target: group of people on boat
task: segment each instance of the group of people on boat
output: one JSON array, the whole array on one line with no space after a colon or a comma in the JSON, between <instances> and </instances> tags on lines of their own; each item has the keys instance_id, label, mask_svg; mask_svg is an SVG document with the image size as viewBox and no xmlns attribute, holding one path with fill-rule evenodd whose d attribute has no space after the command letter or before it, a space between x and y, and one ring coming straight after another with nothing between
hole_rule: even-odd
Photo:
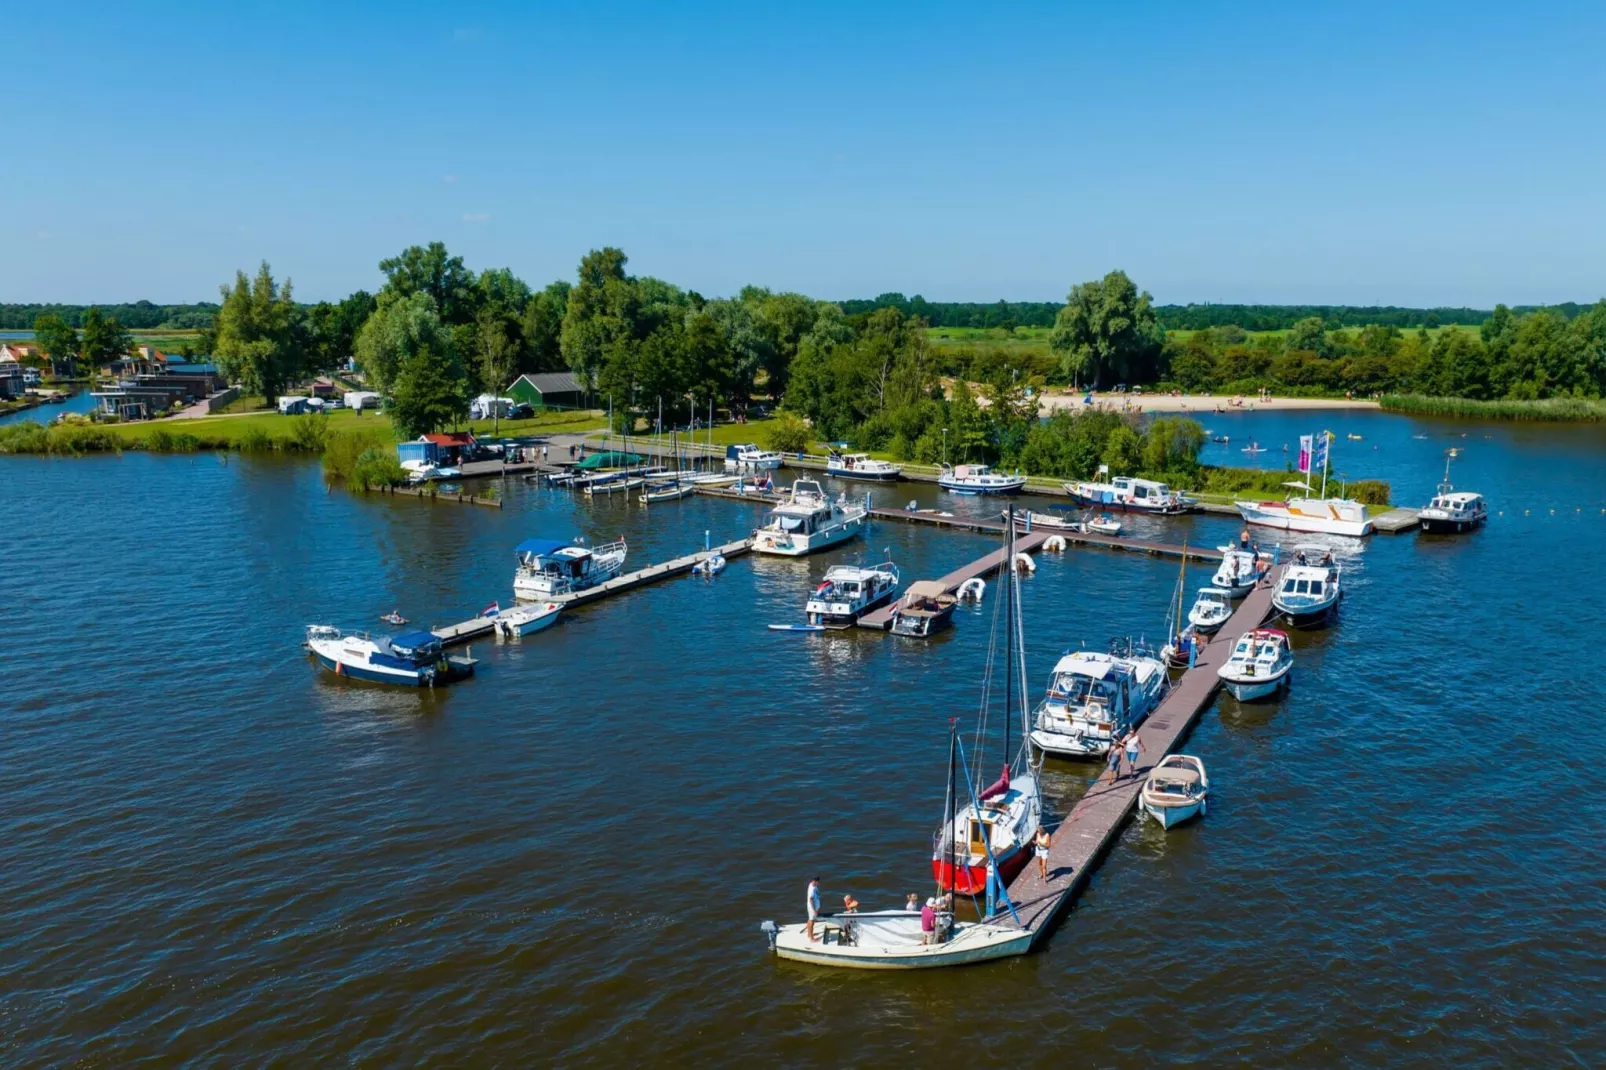
<instances>
[{"instance_id":1,"label":"group of people on boat","mask_svg":"<svg viewBox=\"0 0 1606 1070\"><path fill-rule=\"evenodd\" d=\"M952 937L954 926L954 896L952 892L927 898L922 906L918 894L908 893L904 909L910 913L919 913L921 921L921 945L933 945L945 943ZM833 919L839 928L838 945L851 946L857 944L857 934L852 915L859 914L860 902L850 893L843 895L843 908ZM815 928L817 921L823 924L821 914L822 902L818 875L809 881L806 893L806 936L812 942L820 942L825 936L824 932L816 934ZM1046 857L1046 842L1042 847L1044 857ZM1039 838L1047 837L1045 832Z\"/></svg>"}]
</instances>

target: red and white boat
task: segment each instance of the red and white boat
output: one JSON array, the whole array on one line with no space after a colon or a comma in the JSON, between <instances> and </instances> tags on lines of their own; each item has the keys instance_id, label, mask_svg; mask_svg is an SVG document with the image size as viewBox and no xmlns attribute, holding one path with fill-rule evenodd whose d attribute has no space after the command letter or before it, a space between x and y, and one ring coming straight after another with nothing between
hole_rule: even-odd
<instances>
[{"instance_id":1,"label":"red and white boat","mask_svg":"<svg viewBox=\"0 0 1606 1070\"><path fill-rule=\"evenodd\" d=\"M954 740L960 762L957 770L950 759L950 782L945 804L945 819L934 838L932 864L934 877L941 889L971 896L987 892L989 868L996 872L1000 887L1006 886L1026 866L1041 819L1041 800L1036 772L1031 761L1029 713L1017 570L1011 569L1001 578L1007 603L998 617L990 650L1002 653L1003 666L989 664L984 676L982 719L976 734L977 764L981 763L980 751L986 744L987 713L993 704L992 682L1001 680L1004 768L998 780L985 788L975 782L956 734ZM1015 527L1012 509L1005 525L1005 560L1014 560ZM995 631L1000 624L1006 634L1000 638Z\"/></svg>"}]
</instances>

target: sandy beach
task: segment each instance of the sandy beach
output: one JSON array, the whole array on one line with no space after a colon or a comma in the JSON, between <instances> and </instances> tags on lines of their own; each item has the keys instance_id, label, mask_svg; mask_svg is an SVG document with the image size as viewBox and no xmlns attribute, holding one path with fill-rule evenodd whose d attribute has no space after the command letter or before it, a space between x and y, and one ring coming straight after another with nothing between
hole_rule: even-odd
<instances>
[{"instance_id":1,"label":"sandy beach","mask_svg":"<svg viewBox=\"0 0 1606 1070\"><path fill-rule=\"evenodd\" d=\"M1378 409L1377 401L1322 398L1288 398L1274 397L1259 399L1253 396L1169 395L1094 393L1092 397L1094 406L1106 410L1131 412L1211 414L1218 411L1329 410L1356 409ZM1081 409L1085 407L1083 394L1044 393L1039 399L1040 411L1046 415L1066 408Z\"/></svg>"}]
</instances>

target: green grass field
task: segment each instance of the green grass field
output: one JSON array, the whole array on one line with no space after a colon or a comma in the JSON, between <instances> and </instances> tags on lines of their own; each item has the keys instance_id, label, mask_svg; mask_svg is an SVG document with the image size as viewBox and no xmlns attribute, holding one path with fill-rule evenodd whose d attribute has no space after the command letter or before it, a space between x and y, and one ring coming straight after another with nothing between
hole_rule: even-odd
<instances>
[{"instance_id":1,"label":"green grass field","mask_svg":"<svg viewBox=\"0 0 1606 1070\"><path fill-rule=\"evenodd\" d=\"M161 430L173 435L190 434L210 447L226 448L263 435L275 441L288 440L293 433L295 417L281 416L276 410L185 419L174 419L99 425L132 447L147 440L154 431ZM529 419L500 421L500 433L505 436L585 432L605 426L605 416L599 412L544 412ZM328 414L326 428L329 433L358 430L375 431L389 443L400 440L389 420L379 414L338 409ZM477 435L489 435L493 428L493 420L468 422L463 426Z\"/></svg>"}]
</instances>

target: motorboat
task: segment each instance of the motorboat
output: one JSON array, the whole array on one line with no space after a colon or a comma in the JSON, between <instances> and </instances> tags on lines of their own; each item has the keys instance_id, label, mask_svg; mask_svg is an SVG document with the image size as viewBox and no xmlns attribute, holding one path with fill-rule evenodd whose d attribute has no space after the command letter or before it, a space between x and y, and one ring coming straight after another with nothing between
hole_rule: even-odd
<instances>
[{"instance_id":1,"label":"motorboat","mask_svg":"<svg viewBox=\"0 0 1606 1070\"><path fill-rule=\"evenodd\" d=\"M588 547L576 542L542 539L528 539L515 548L518 561L514 579L514 593L519 599L546 601L558 596L568 595L602 584L619 573L627 556L626 541L622 539L597 547Z\"/></svg>"},{"instance_id":2,"label":"motorboat","mask_svg":"<svg viewBox=\"0 0 1606 1070\"><path fill-rule=\"evenodd\" d=\"M1365 537L1373 532L1373 527L1364 504L1351 499L1302 497L1290 496L1286 501L1233 502L1247 523L1291 531ZM1287 486L1309 490L1308 484L1290 481Z\"/></svg>"},{"instance_id":3,"label":"motorboat","mask_svg":"<svg viewBox=\"0 0 1606 1070\"><path fill-rule=\"evenodd\" d=\"M1081 651L1065 653L1056 664L1045 697L1035 712L1031 741L1046 753L1075 758L1099 757L1107 754L1114 740L1141 723L1160 702L1168 685L1164 663L1148 655L1125 656L1115 653Z\"/></svg>"},{"instance_id":4,"label":"motorboat","mask_svg":"<svg viewBox=\"0 0 1606 1070\"><path fill-rule=\"evenodd\" d=\"M861 503L848 501L844 495L835 500L829 499L816 479L798 479L793 483L788 496L771 510L765 524L754 532L752 550L758 553L786 556L803 556L854 537L863 531L867 522L867 508Z\"/></svg>"},{"instance_id":5,"label":"motorboat","mask_svg":"<svg viewBox=\"0 0 1606 1070\"><path fill-rule=\"evenodd\" d=\"M747 470L771 470L780 468L785 460L780 452L763 450L754 443L727 446L725 465L726 469Z\"/></svg>"},{"instance_id":6,"label":"motorboat","mask_svg":"<svg viewBox=\"0 0 1606 1070\"><path fill-rule=\"evenodd\" d=\"M647 483L646 477L634 475L621 475L617 477L584 485L583 489L584 495L591 496L618 493L627 493L632 490L642 487Z\"/></svg>"},{"instance_id":7,"label":"motorboat","mask_svg":"<svg viewBox=\"0 0 1606 1070\"><path fill-rule=\"evenodd\" d=\"M1087 532L1113 537L1119 536L1123 529L1123 523L1106 514L1088 519L1083 526Z\"/></svg>"},{"instance_id":8,"label":"motorboat","mask_svg":"<svg viewBox=\"0 0 1606 1070\"><path fill-rule=\"evenodd\" d=\"M400 614L399 610L394 610L378 618L383 622L395 626L404 625L408 623L408 619Z\"/></svg>"},{"instance_id":9,"label":"motorboat","mask_svg":"<svg viewBox=\"0 0 1606 1070\"><path fill-rule=\"evenodd\" d=\"M1224 591L1233 599L1241 598L1253 591L1264 569L1269 569L1272 563L1272 554L1221 546L1223 559L1211 581L1211 585Z\"/></svg>"},{"instance_id":10,"label":"motorboat","mask_svg":"<svg viewBox=\"0 0 1606 1070\"><path fill-rule=\"evenodd\" d=\"M1015 514L1017 526L1024 530L1049 530L1075 532L1082 532L1086 529L1083 522L1061 514L1039 512L1027 510Z\"/></svg>"},{"instance_id":11,"label":"motorboat","mask_svg":"<svg viewBox=\"0 0 1606 1070\"><path fill-rule=\"evenodd\" d=\"M828 475L844 479L874 482L891 482L899 479L902 472L901 466L871 457L866 453L844 454L833 452L829 455L826 471Z\"/></svg>"},{"instance_id":12,"label":"motorboat","mask_svg":"<svg viewBox=\"0 0 1606 1070\"><path fill-rule=\"evenodd\" d=\"M1140 478L1123 476L1104 482L1067 482L1061 485L1076 503L1086 508L1168 515L1187 513L1195 504L1163 483ZM1101 467L1101 472L1107 473L1107 468Z\"/></svg>"},{"instance_id":13,"label":"motorboat","mask_svg":"<svg viewBox=\"0 0 1606 1070\"><path fill-rule=\"evenodd\" d=\"M953 493L965 495L1011 494L1019 492L1026 485L1026 477L1019 473L1009 475L993 472L988 465L960 465L956 467L943 464L938 480L939 486Z\"/></svg>"},{"instance_id":14,"label":"motorboat","mask_svg":"<svg viewBox=\"0 0 1606 1070\"><path fill-rule=\"evenodd\" d=\"M562 609L559 603L549 602L530 606L515 606L498 612L492 617L494 634L504 639L521 638L547 628L556 622Z\"/></svg>"},{"instance_id":15,"label":"motorboat","mask_svg":"<svg viewBox=\"0 0 1606 1070\"><path fill-rule=\"evenodd\" d=\"M1209 636L1219 630L1231 617L1233 610L1231 595L1222 588L1212 586L1198 589L1196 601L1189 611L1187 618L1190 626L1199 634Z\"/></svg>"},{"instance_id":16,"label":"motorboat","mask_svg":"<svg viewBox=\"0 0 1606 1070\"><path fill-rule=\"evenodd\" d=\"M1203 760L1191 755L1174 754L1166 757L1150 771L1140 791L1139 804L1143 812L1167 829L1207 812L1209 783Z\"/></svg>"},{"instance_id":17,"label":"motorboat","mask_svg":"<svg viewBox=\"0 0 1606 1070\"><path fill-rule=\"evenodd\" d=\"M1229 659L1218 671L1218 675L1233 696L1241 701L1257 699L1276 693L1283 687L1293 666L1293 656L1287 633L1278 630L1263 628L1250 631L1240 636Z\"/></svg>"},{"instance_id":18,"label":"motorboat","mask_svg":"<svg viewBox=\"0 0 1606 1070\"><path fill-rule=\"evenodd\" d=\"M348 632L329 625L307 626L305 645L325 667L339 676L386 684L430 687L472 675L476 661L472 657L446 656L440 638L429 631L414 631L391 636L371 636L363 632Z\"/></svg>"},{"instance_id":19,"label":"motorboat","mask_svg":"<svg viewBox=\"0 0 1606 1070\"><path fill-rule=\"evenodd\" d=\"M890 630L897 635L923 638L928 637L950 626L958 598L939 581L921 580L911 584L894 610Z\"/></svg>"},{"instance_id":20,"label":"motorboat","mask_svg":"<svg viewBox=\"0 0 1606 1070\"><path fill-rule=\"evenodd\" d=\"M415 459L401 462L400 466L404 473L407 482L414 485L440 478L443 470L425 460Z\"/></svg>"},{"instance_id":21,"label":"motorboat","mask_svg":"<svg viewBox=\"0 0 1606 1070\"><path fill-rule=\"evenodd\" d=\"M872 567L848 565L834 565L827 570L823 579L806 603L806 617L808 623L836 629L853 627L861 616L888 603L895 595L900 579L896 565L889 561Z\"/></svg>"},{"instance_id":22,"label":"motorboat","mask_svg":"<svg viewBox=\"0 0 1606 1070\"><path fill-rule=\"evenodd\" d=\"M1444 477L1438 486L1430 503L1419 511L1419 522L1424 533L1460 533L1473 530L1487 521L1487 506L1482 494L1455 491L1450 481L1450 461L1458 452L1453 449L1448 452Z\"/></svg>"},{"instance_id":23,"label":"motorboat","mask_svg":"<svg viewBox=\"0 0 1606 1070\"><path fill-rule=\"evenodd\" d=\"M727 561L723 554L715 552L693 565L691 571L693 575L712 577L717 575L725 569Z\"/></svg>"},{"instance_id":24,"label":"motorboat","mask_svg":"<svg viewBox=\"0 0 1606 1070\"><path fill-rule=\"evenodd\" d=\"M1187 625L1174 635L1172 639L1162 648L1161 659L1170 669L1187 668L1203 651L1210 641L1209 637L1201 634L1191 625Z\"/></svg>"},{"instance_id":25,"label":"motorboat","mask_svg":"<svg viewBox=\"0 0 1606 1070\"><path fill-rule=\"evenodd\" d=\"M741 477L733 474L709 473L701 473L689 478L690 482L697 486L719 487L726 486L731 486L737 483ZM683 483L688 480L683 478Z\"/></svg>"},{"instance_id":26,"label":"motorboat","mask_svg":"<svg viewBox=\"0 0 1606 1070\"><path fill-rule=\"evenodd\" d=\"M809 940L807 923L777 925L770 920L760 924L773 952L779 958L822 965L867 969L896 970L964 965L1024 954L1030 949L1033 933L1006 916L974 922L957 920L947 910L938 915L938 940L928 941L919 911L888 910L824 915L814 923L816 940Z\"/></svg>"},{"instance_id":27,"label":"motorboat","mask_svg":"<svg viewBox=\"0 0 1606 1070\"><path fill-rule=\"evenodd\" d=\"M640 497L640 501L644 504L682 499L696 493L696 485L689 482L664 483L648 484Z\"/></svg>"},{"instance_id":28,"label":"motorboat","mask_svg":"<svg viewBox=\"0 0 1606 1070\"><path fill-rule=\"evenodd\" d=\"M1342 597L1341 569L1330 550L1316 545L1296 545L1293 549L1293 559L1283 572L1282 577L1272 597L1272 605L1293 627L1307 627L1323 623L1337 609Z\"/></svg>"},{"instance_id":29,"label":"motorboat","mask_svg":"<svg viewBox=\"0 0 1606 1070\"><path fill-rule=\"evenodd\" d=\"M940 890L972 895L1001 890L1026 866L1040 824L1042 807L1040 789L1027 735L1030 728L1026 690L1025 650L1017 639L1024 634L1020 605L1019 572L1006 568L1000 575L1003 602L995 616L982 677L982 694L977 728L975 766L967 758L957 728L951 726L944 818L933 839L932 872ZM991 741L982 734L995 705L1001 705L1001 717L991 722L1003 726L1003 769L997 780L984 788L979 768L983 750ZM1012 515L1003 523L1003 560L1012 560L1016 551L1016 531Z\"/></svg>"}]
</instances>

